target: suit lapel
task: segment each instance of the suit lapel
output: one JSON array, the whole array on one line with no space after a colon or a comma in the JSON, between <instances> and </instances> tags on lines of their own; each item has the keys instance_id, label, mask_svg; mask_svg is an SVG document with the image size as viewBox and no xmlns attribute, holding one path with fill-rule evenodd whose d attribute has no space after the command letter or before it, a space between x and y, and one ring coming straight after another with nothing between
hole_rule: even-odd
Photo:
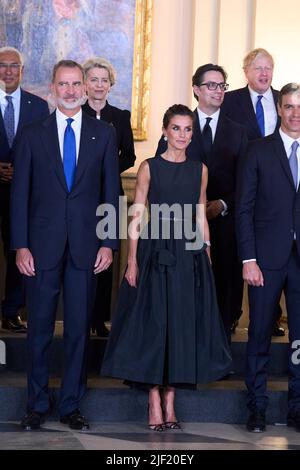
<instances>
[{"instance_id":1,"label":"suit lapel","mask_svg":"<svg viewBox=\"0 0 300 470\"><path fill-rule=\"evenodd\" d=\"M82 121L80 141L80 146L79 150L77 166L76 170L74 188L78 183L84 172L90 160L90 156L94 154L95 150L95 146L96 134L88 123L88 117L82 114Z\"/></svg>"},{"instance_id":2,"label":"suit lapel","mask_svg":"<svg viewBox=\"0 0 300 470\"><path fill-rule=\"evenodd\" d=\"M46 151L49 156L49 160L51 161L54 168L56 174L64 190L68 193L64 172L63 166L62 159L60 152L59 142L58 135L56 119L56 114L54 111L43 123L43 131L41 137L45 147Z\"/></svg>"},{"instance_id":3,"label":"suit lapel","mask_svg":"<svg viewBox=\"0 0 300 470\"><path fill-rule=\"evenodd\" d=\"M7 144L6 145L6 146L9 151L9 145L8 143L6 131L4 126L4 122L1 110L0 111L0 135L3 136L3 145ZM1 152L1 153L5 151L4 150L2 147ZM2 141L2 136L1 139Z\"/></svg>"},{"instance_id":4,"label":"suit lapel","mask_svg":"<svg viewBox=\"0 0 300 470\"><path fill-rule=\"evenodd\" d=\"M275 149L275 153L279 159L283 169L293 188L295 191L295 187L292 175L284 145L282 139L281 139L279 134L275 133L277 134L273 134L273 144Z\"/></svg>"},{"instance_id":5,"label":"suit lapel","mask_svg":"<svg viewBox=\"0 0 300 470\"><path fill-rule=\"evenodd\" d=\"M247 117L249 123L255 130L257 135L261 135L261 132L258 125L255 112L253 106L250 93L247 85L243 90L241 96L240 104L243 112Z\"/></svg>"}]
</instances>

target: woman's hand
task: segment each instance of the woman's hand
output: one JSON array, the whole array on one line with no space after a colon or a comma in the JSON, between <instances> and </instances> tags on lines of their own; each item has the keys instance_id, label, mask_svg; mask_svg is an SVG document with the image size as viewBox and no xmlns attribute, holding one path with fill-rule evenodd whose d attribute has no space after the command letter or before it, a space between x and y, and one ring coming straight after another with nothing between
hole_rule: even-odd
<instances>
[{"instance_id":1,"label":"woman's hand","mask_svg":"<svg viewBox=\"0 0 300 470\"><path fill-rule=\"evenodd\" d=\"M128 264L127 269L125 275L125 277L127 281L131 287L137 287L138 273L138 266L136 261L128 261Z\"/></svg>"}]
</instances>

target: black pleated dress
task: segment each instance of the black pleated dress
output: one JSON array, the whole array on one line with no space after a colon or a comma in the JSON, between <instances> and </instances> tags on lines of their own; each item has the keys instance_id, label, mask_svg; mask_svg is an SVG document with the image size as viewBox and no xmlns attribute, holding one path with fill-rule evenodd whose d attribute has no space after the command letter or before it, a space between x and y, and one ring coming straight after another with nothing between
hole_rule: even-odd
<instances>
[{"instance_id":1,"label":"black pleated dress","mask_svg":"<svg viewBox=\"0 0 300 470\"><path fill-rule=\"evenodd\" d=\"M138 255L139 276L137 288L131 287L125 278L123 279L101 370L102 375L118 378L146 387L157 385L191 386L216 380L227 374L231 367L231 357L217 304L214 281L210 263L205 249L205 245L195 250L187 249L185 236L178 238L178 224L183 225L187 212L182 212L182 217L164 217L164 214L153 215L145 230L149 234L154 226L159 229L152 238L139 238ZM189 160L180 163L170 162L159 156L148 160L151 176L148 201L151 208L164 203L168 205L178 204L182 210L186 204L192 209L191 218L195 219L196 205L199 201L202 171L202 163ZM171 237L166 238L162 237L164 223L169 225Z\"/></svg>"}]
</instances>

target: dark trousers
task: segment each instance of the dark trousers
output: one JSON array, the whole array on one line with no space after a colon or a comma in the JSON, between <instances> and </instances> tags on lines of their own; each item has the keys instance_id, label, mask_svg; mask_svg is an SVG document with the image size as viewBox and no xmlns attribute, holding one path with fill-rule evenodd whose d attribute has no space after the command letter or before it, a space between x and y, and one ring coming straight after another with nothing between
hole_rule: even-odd
<instances>
[{"instance_id":1,"label":"dark trousers","mask_svg":"<svg viewBox=\"0 0 300 470\"><path fill-rule=\"evenodd\" d=\"M106 333L104 322L109 321L111 317L111 300L112 294L113 272L112 264L108 269L98 274L96 278L96 293L92 316L92 331L96 331L98 336L100 336L104 333Z\"/></svg>"},{"instance_id":2,"label":"dark trousers","mask_svg":"<svg viewBox=\"0 0 300 470\"><path fill-rule=\"evenodd\" d=\"M234 218L228 215L224 217L220 216L209 222L211 242L211 249L212 267L215 280L218 303L228 341L231 342L231 327L235 319L239 317L242 307L243 289L242 264L238 259L235 233Z\"/></svg>"},{"instance_id":3,"label":"dark trousers","mask_svg":"<svg viewBox=\"0 0 300 470\"><path fill-rule=\"evenodd\" d=\"M288 400L289 410L293 413L300 410L300 365L293 361L292 356L295 351L291 346L295 340L300 340L300 257L294 248L288 263L283 269L271 271L263 269L264 287L255 287L249 286L249 314L250 320L248 334L246 376L246 383L248 391L248 407L251 411L256 407L262 411L266 409L268 401L266 394L267 376L267 365L269 361L269 352L271 341L272 329L277 313L275 308L279 300L282 290L284 290L288 316L289 338L290 345L288 359L289 376L288 385L289 389Z\"/></svg>"},{"instance_id":4,"label":"dark trousers","mask_svg":"<svg viewBox=\"0 0 300 470\"><path fill-rule=\"evenodd\" d=\"M9 215L10 185L0 184L0 209L1 229L1 233L6 261L5 292L4 298L2 302L2 316L5 318L10 318L16 316L20 308L22 308L25 304L25 299L24 280L16 265L15 251L10 250L10 220Z\"/></svg>"},{"instance_id":5,"label":"dark trousers","mask_svg":"<svg viewBox=\"0 0 300 470\"><path fill-rule=\"evenodd\" d=\"M95 276L92 270L80 270L73 264L68 248L59 266L51 270L36 270L36 276L26 278L26 291L29 316L28 321L28 399L28 409L44 413L50 409L50 403L48 390L49 370L49 353L55 325L55 317L61 286L63 286L64 310L64 344L63 363L64 369L61 388L61 393L58 408L60 416L70 413L76 409L86 390L86 375L87 349L89 336L91 312L94 298L95 282Z\"/></svg>"}]
</instances>

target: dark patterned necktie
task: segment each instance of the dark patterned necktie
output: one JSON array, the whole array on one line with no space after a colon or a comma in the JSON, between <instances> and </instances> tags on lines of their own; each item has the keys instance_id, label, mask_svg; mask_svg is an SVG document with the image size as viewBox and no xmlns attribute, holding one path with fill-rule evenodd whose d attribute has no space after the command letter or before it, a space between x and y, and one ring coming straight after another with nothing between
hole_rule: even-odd
<instances>
[{"instance_id":1,"label":"dark patterned necktie","mask_svg":"<svg viewBox=\"0 0 300 470\"><path fill-rule=\"evenodd\" d=\"M202 135L203 143L205 154L207 158L208 159L210 155L212 147L212 131L210 125L210 121L213 119L209 117L206 118L206 123L202 131Z\"/></svg>"},{"instance_id":2,"label":"dark patterned necktie","mask_svg":"<svg viewBox=\"0 0 300 470\"><path fill-rule=\"evenodd\" d=\"M15 134L15 126L14 111L14 107L12 101L12 97L8 95L4 97L7 99L7 105L5 109L3 118L8 142L10 149L12 146Z\"/></svg>"}]
</instances>

